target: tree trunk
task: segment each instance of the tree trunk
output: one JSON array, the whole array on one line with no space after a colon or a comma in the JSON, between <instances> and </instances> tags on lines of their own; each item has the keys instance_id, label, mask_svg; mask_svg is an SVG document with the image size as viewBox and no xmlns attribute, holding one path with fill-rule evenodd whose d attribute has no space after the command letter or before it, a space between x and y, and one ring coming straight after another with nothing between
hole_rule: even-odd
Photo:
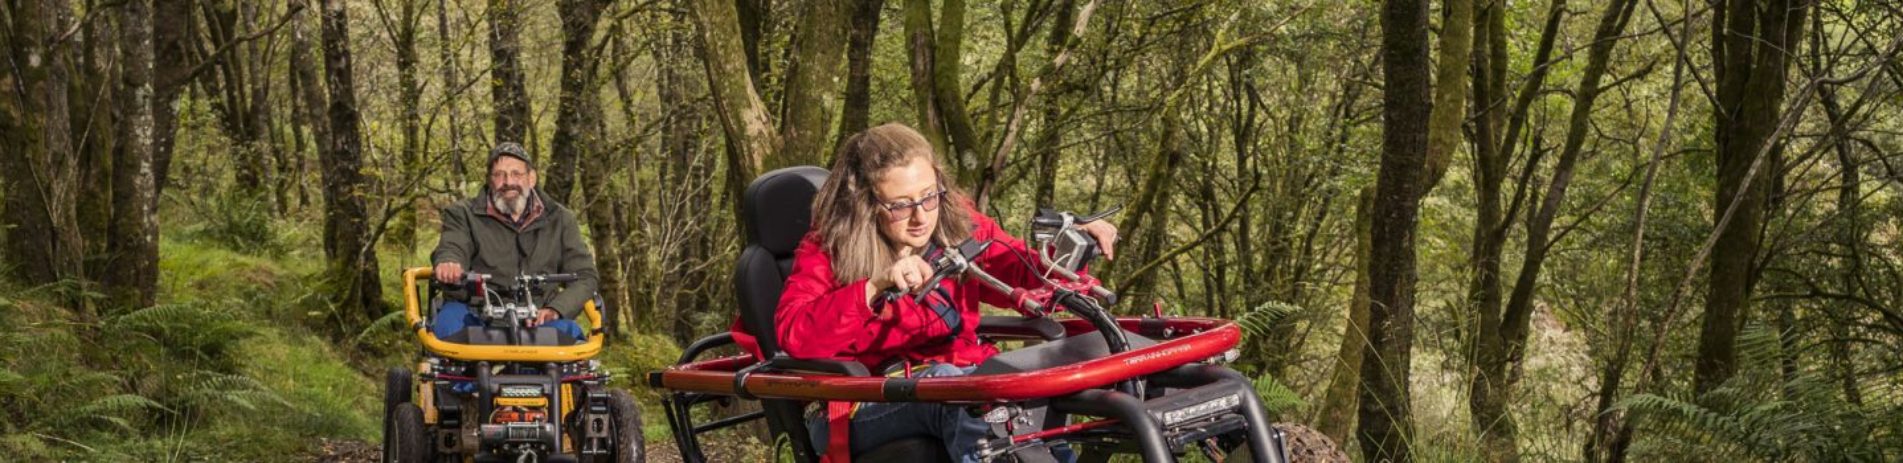
<instances>
[{"instance_id":1,"label":"tree trunk","mask_svg":"<svg viewBox=\"0 0 1903 463\"><path fill-rule=\"evenodd\" d=\"M519 0L490 0L488 7L489 31L489 46L491 61L491 86L494 111L494 143L515 142L523 144L533 153L534 147L528 138L533 129L530 102L520 61L521 4Z\"/></svg>"},{"instance_id":2,"label":"tree trunk","mask_svg":"<svg viewBox=\"0 0 1903 463\"><path fill-rule=\"evenodd\" d=\"M1503 1L1494 1L1483 8L1476 33L1486 40L1473 53L1475 75L1473 109L1476 117L1473 126L1475 150L1474 176L1476 200L1470 264L1473 269L1473 278L1469 287L1468 302L1472 307L1475 326L1463 327L1463 335L1467 337L1469 361L1476 366L1483 360L1476 354L1479 333L1498 332L1499 312L1502 298L1501 263L1508 228L1501 201L1501 195L1511 158L1499 133L1502 111L1495 109L1494 103L1503 98L1507 52L1503 36ZM1489 379L1476 371L1470 379L1469 406L1475 428L1490 461L1510 461L1516 459L1510 417L1505 414L1504 396L1495 394L1487 387Z\"/></svg>"},{"instance_id":3,"label":"tree trunk","mask_svg":"<svg viewBox=\"0 0 1903 463\"><path fill-rule=\"evenodd\" d=\"M1064 141L1061 119L1063 114L1060 99L1066 87L1061 74L1055 77L1054 86L1059 90L1051 95L1041 115L1040 128L1040 139L1037 145L1038 173L1035 183L1034 199L1037 207L1054 208L1056 176L1061 162L1061 147ZM1054 56L1065 51L1065 46L1070 38L1069 29L1075 10L1075 0L1059 0L1046 43L1047 52Z\"/></svg>"},{"instance_id":4,"label":"tree trunk","mask_svg":"<svg viewBox=\"0 0 1903 463\"><path fill-rule=\"evenodd\" d=\"M736 14L739 37L745 58L748 72L747 78L755 82L761 82L768 73L768 62L762 59L761 44L770 34L771 21L769 17L773 9L772 0L730 0ZM723 0L696 0L700 1L725 1Z\"/></svg>"},{"instance_id":5,"label":"tree trunk","mask_svg":"<svg viewBox=\"0 0 1903 463\"><path fill-rule=\"evenodd\" d=\"M731 3L723 1L696 1L691 9L698 27L708 82L713 94L713 101L725 134L728 166L727 191L738 191L762 171L765 161L778 151L781 143L752 79L748 76L738 17Z\"/></svg>"},{"instance_id":6,"label":"tree trunk","mask_svg":"<svg viewBox=\"0 0 1903 463\"><path fill-rule=\"evenodd\" d=\"M826 141L833 125L832 117L838 110L839 81L843 74L845 48L840 46L835 37L840 30L845 29L850 7L847 0L809 0L803 7L802 18L794 39L792 57L787 69L780 135L783 142L781 154L768 168L792 165L818 165L828 158Z\"/></svg>"},{"instance_id":7,"label":"tree trunk","mask_svg":"<svg viewBox=\"0 0 1903 463\"><path fill-rule=\"evenodd\" d=\"M69 28L71 8L65 0L30 0L19 2L8 13L12 26L6 37L12 65L0 67L0 83L4 83L4 94L0 100L0 147L0 167L11 173L3 178L6 236L6 256L16 280L29 285L41 285L69 279L83 280L83 246L76 215L78 164L70 135L68 96L69 48L50 44L52 38Z\"/></svg>"},{"instance_id":8,"label":"tree trunk","mask_svg":"<svg viewBox=\"0 0 1903 463\"><path fill-rule=\"evenodd\" d=\"M177 119L176 104L187 82L189 70L192 66L189 59L188 44L193 21L190 10L192 2L188 0L153 0L153 32L154 48L153 165L155 184L152 207L156 209L167 182L176 139Z\"/></svg>"},{"instance_id":9,"label":"tree trunk","mask_svg":"<svg viewBox=\"0 0 1903 463\"><path fill-rule=\"evenodd\" d=\"M1472 0L1445 0L1443 4L1444 12L1439 44L1438 65L1435 69L1434 93L1429 122L1429 136L1424 189L1417 194L1424 195L1436 185L1450 164L1452 153L1459 145L1462 139L1461 126L1468 112L1466 104L1470 84L1468 72L1472 53L1477 11Z\"/></svg>"},{"instance_id":10,"label":"tree trunk","mask_svg":"<svg viewBox=\"0 0 1903 463\"><path fill-rule=\"evenodd\" d=\"M1753 180L1750 169L1767 145L1779 142L1773 138L1780 115L1792 49L1798 44L1804 17L1811 2L1788 0L1767 1L1729 0L1715 5L1712 47L1717 93L1714 111L1717 178L1716 210L1727 210L1734 201L1738 204L1734 218L1719 232L1712 251L1708 295L1698 343L1693 390L1703 395L1730 379L1737 372L1735 343L1750 297L1754 265L1759 249L1759 231L1765 217L1769 195L1768 179L1774 168L1758 169Z\"/></svg>"},{"instance_id":11,"label":"tree trunk","mask_svg":"<svg viewBox=\"0 0 1903 463\"><path fill-rule=\"evenodd\" d=\"M421 104L422 88L418 74L419 55L417 49L417 40L421 16L418 0L400 0L401 4L392 37L394 42L398 87L398 105L401 112L401 176L405 178L426 175L429 171L423 150L423 135L421 131ZM428 206L419 200L412 200L409 205L396 208L397 217L391 221L390 239L407 251L414 248L418 230L423 225L418 222L417 210Z\"/></svg>"},{"instance_id":12,"label":"tree trunk","mask_svg":"<svg viewBox=\"0 0 1903 463\"><path fill-rule=\"evenodd\" d=\"M607 2L596 0L564 0L558 4L563 30L563 53L562 82L550 175L550 179L573 179L577 162L584 165L580 177L586 195L574 202L585 214L595 252L600 284L597 292L615 303L603 309L613 312L627 309L621 294L625 283L622 276L618 244L622 227L614 213L617 196L612 193L609 180L621 164L615 161L616 156L602 146L603 125L595 63L603 57L590 56L596 27ZM565 200L576 198L569 180L563 180L558 188L552 180L548 193ZM602 327L611 337L619 334L618 327L611 322Z\"/></svg>"},{"instance_id":13,"label":"tree trunk","mask_svg":"<svg viewBox=\"0 0 1903 463\"><path fill-rule=\"evenodd\" d=\"M577 162L593 154L598 148L594 145L600 124L599 96L596 91L595 64L600 57L593 55L594 32L606 2L599 0L563 0L557 4L563 33L561 80L557 111L556 132L549 162L544 166L542 188L559 202L572 202Z\"/></svg>"},{"instance_id":14,"label":"tree trunk","mask_svg":"<svg viewBox=\"0 0 1903 463\"><path fill-rule=\"evenodd\" d=\"M296 114L291 117L309 131L320 160L328 146L329 132L325 112L328 106L325 85L320 76L321 50L314 50L315 42L322 33L317 16L321 13L305 4L309 0L295 0L300 9L294 22L288 58L291 77L297 92L293 97L298 101ZM300 166L298 172L303 172Z\"/></svg>"},{"instance_id":15,"label":"tree trunk","mask_svg":"<svg viewBox=\"0 0 1903 463\"><path fill-rule=\"evenodd\" d=\"M1337 361L1332 371L1316 421L1319 431L1337 442L1345 442L1355 422L1355 412L1358 393L1357 382L1368 340L1367 334L1370 312L1370 293L1369 268L1372 245L1371 237L1373 190L1365 187L1357 196L1355 227L1355 272L1354 287L1345 328L1337 354Z\"/></svg>"},{"instance_id":16,"label":"tree trunk","mask_svg":"<svg viewBox=\"0 0 1903 463\"><path fill-rule=\"evenodd\" d=\"M1525 246L1520 271L1503 311L1497 315L1483 314L1475 348L1476 372L1470 402L1474 420L1495 461L1518 461L1518 455L1514 447L1515 426L1506 408L1511 401L1511 388L1517 382L1510 372L1523 359L1533 311L1533 297L1544 261L1551 249L1551 227L1563 204L1587 135L1594 102L1603 89L1600 84L1612 51L1636 7L1636 0L1614 0L1603 13L1588 51L1588 61L1582 73L1564 142L1539 208L1528 217Z\"/></svg>"},{"instance_id":17,"label":"tree trunk","mask_svg":"<svg viewBox=\"0 0 1903 463\"><path fill-rule=\"evenodd\" d=\"M153 169L154 133L154 71L153 10L147 0L131 0L126 2L119 20L119 58L121 71L116 100L119 106L118 136L120 147L116 152L111 183L113 209L108 241L111 265L105 279L115 305L121 308L147 307L156 301L158 260L158 225L155 178Z\"/></svg>"},{"instance_id":18,"label":"tree trunk","mask_svg":"<svg viewBox=\"0 0 1903 463\"><path fill-rule=\"evenodd\" d=\"M347 330L356 328L356 324L382 315L381 290L375 244L365 240L370 236L365 181L362 173L363 159L359 129L360 117L354 92L346 1L341 0L322 0L322 41L328 101L329 137L324 146L322 158L325 197L324 234L330 273L334 286L333 299L344 323L339 328Z\"/></svg>"},{"instance_id":19,"label":"tree trunk","mask_svg":"<svg viewBox=\"0 0 1903 463\"><path fill-rule=\"evenodd\" d=\"M697 139L702 131L702 106L695 103L674 105L660 116L660 149L663 160L656 210L665 211L672 205L690 201L685 192L693 190L682 181L692 178L687 173L701 153ZM678 269L692 266L687 261L697 255L699 246L691 242L697 234L689 234L686 244L674 242L652 254L653 258L663 264L656 266L659 274L650 280L661 282L652 290L655 310L643 312L637 325L647 332L679 335L679 327L690 325L680 321L692 315L679 296L672 292L685 278ZM652 47L656 62L662 64L657 71L656 94L661 101L694 101L693 96L705 91L695 85L699 80L690 67L693 51L688 31L673 27L666 32L662 44ZM667 214L658 214L661 227L650 227L645 231L651 239L655 235L669 232L679 226L669 221Z\"/></svg>"},{"instance_id":20,"label":"tree trunk","mask_svg":"<svg viewBox=\"0 0 1903 463\"><path fill-rule=\"evenodd\" d=\"M85 258L84 273L98 280L106 275L109 266L108 237L112 215L112 167L118 143L114 139L118 132L118 95L115 68L118 62L119 41L115 36L117 27L112 21L96 20L81 24L83 31L75 30L65 46L74 50L78 63L73 70L75 74L74 83L68 86L71 136L78 157L78 185L95 186L79 189L76 215ZM107 7L90 0L84 7L90 10Z\"/></svg>"},{"instance_id":21,"label":"tree trunk","mask_svg":"<svg viewBox=\"0 0 1903 463\"><path fill-rule=\"evenodd\" d=\"M873 61L872 56L885 0L855 0L853 8L847 55L848 70L846 90L838 135L833 144L836 148L847 137L869 127L870 92ZM830 159L830 152L825 158Z\"/></svg>"},{"instance_id":22,"label":"tree trunk","mask_svg":"<svg viewBox=\"0 0 1903 463\"><path fill-rule=\"evenodd\" d=\"M464 182L470 180L466 157L463 149L458 98L447 98L444 102L448 133L448 142L451 155L450 160L455 175L446 183L453 188L458 187ZM437 0L436 18L438 31L438 48L443 86L446 92L453 86L461 84L457 71L456 55L453 51L449 24L447 0Z\"/></svg>"},{"instance_id":23,"label":"tree trunk","mask_svg":"<svg viewBox=\"0 0 1903 463\"><path fill-rule=\"evenodd\" d=\"M1369 348L1363 358L1357 436L1367 460L1412 461L1408 446L1412 433L1409 376L1411 358L1416 257L1414 243L1418 217L1420 193L1427 190L1425 175L1430 104L1427 1L1415 0L1388 0L1383 6L1381 19L1384 101L1382 154L1377 177L1371 229Z\"/></svg>"},{"instance_id":24,"label":"tree trunk","mask_svg":"<svg viewBox=\"0 0 1903 463\"><path fill-rule=\"evenodd\" d=\"M910 83L913 105L918 118L913 125L931 144L943 164L952 165L946 157L951 153L946 137L944 123L935 91L934 76L934 35L931 0L906 0L903 9L903 28L907 43Z\"/></svg>"},{"instance_id":25,"label":"tree trunk","mask_svg":"<svg viewBox=\"0 0 1903 463\"><path fill-rule=\"evenodd\" d=\"M950 143L949 150L937 151L943 163L951 166L956 172L959 184L968 186L976 185L982 171L979 150L983 145L964 102L962 79L962 55L966 8L964 0L943 0L938 20L933 23L935 36L932 54L932 86L934 105Z\"/></svg>"}]
</instances>

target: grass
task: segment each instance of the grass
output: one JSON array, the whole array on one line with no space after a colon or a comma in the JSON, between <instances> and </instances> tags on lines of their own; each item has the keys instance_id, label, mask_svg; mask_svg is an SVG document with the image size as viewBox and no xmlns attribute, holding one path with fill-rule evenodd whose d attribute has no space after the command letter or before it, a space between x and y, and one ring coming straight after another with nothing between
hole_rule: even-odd
<instances>
[{"instance_id":1,"label":"grass","mask_svg":"<svg viewBox=\"0 0 1903 463\"><path fill-rule=\"evenodd\" d=\"M19 461L283 461L307 453L317 438L375 440L379 433L374 411L380 407L378 387L355 367L355 361L303 327L299 301L311 293L304 283L320 261L293 253L269 256L239 252L189 230L168 231L161 241L159 306L137 310L84 315L61 307L47 288L0 288L0 316L9 322L0 328L0 402L10 412L0 415L0 451Z\"/></svg>"}]
</instances>

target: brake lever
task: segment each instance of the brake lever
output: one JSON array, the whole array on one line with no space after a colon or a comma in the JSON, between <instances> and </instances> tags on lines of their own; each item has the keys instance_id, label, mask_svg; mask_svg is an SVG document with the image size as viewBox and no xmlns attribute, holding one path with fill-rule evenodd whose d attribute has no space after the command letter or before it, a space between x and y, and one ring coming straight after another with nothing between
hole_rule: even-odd
<instances>
[{"instance_id":1,"label":"brake lever","mask_svg":"<svg viewBox=\"0 0 1903 463\"><path fill-rule=\"evenodd\" d=\"M914 303L923 304L927 296L940 285L945 278L964 273L971 265L972 260L985 252L993 242L972 240L969 239L952 249L946 250L932 265L936 270L934 276L920 287L920 292L913 296Z\"/></svg>"},{"instance_id":2,"label":"brake lever","mask_svg":"<svg viewBox=\"0 0 1903 463\"><path fill-rule=\"evenodd\" d=\"M1123 205L1117 205L1105 210L1090 215L1086 217L1078 218L1075 221L1076 224L1083 224L1093 222L1110 216L1118 213L1123 209Z\"/></svg>"}]
</instances>

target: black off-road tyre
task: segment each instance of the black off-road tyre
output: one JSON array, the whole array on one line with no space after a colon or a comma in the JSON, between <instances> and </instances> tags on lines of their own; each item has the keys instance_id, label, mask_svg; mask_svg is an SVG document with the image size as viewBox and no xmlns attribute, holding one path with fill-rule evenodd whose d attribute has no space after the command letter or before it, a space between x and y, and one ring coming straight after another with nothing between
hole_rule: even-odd
<instances>
[{"instance_id":1,"label":"black off-road tyre","mask_svg":"<svg viewBox=\"0 0 1903 463\"><path fill-rule=\"evenodd\" d=\"M386 373L382 412L383 426L382 432L384 437L383 452L385 456L382 461L389 462L394 461L391 456L396 454L392 451L392 437L395 433L392 427L392 414L399 405L410 402L413 394L412 383L412 377L408 369L400 367L391 367Z\"/></svg>"},{"instance_id":2,"label":"black off-road tyre","mask_svg":"<svg viewBox=\"0 0 1903 463\"><path fill-rule=\"evenodd\" d=\"M413 376L410 371L402 367L393 367L387 370L384 393L383 416L387 419L398 405L412 401L413 389ZM389 433L388 428L384 432Z\"/></svg>"},{"instance_id":3,"label":"black off-road tyre","mask_svg":"<svg viewBox=\"0 0 1903 463\"><path fill-rule=\"evenodd\" d=\"M1276 423L1271 426L1282 432L1284 446L1288 463L1351 463L1346 453L1329 437L1307 426L1293 423ZM1224 440L1229 449L1225 462L1259 462L1264 460L1251 458L1249 446L1239 438Z\"/></svg>"},{"instance_id":4,"label":"black off-road tyre","mask_svg":"<svg viewBox=\"0 0 1903 463\"><path fill-rule=\"evenodd\" d=\"M434 447L424 423L422 410L414 404L406 402L396 405L386 420L387 433L384 437L384 450L383 461L394 463L423 463L433 461L433 454Z\"/></svg>"},{"instance_id":5,"label":"black off-road tyre","mask_svg":"<svg viewBox=\"0 0 1903 463\"><path fill-rule=\"evenodd\" d=\"M610 392L611 425L614 437L613 450L607 461L614 463L645 463L645 447L640 412L634 400L626 391L616 389Z\"/></svg>"},{"instance_id":6,"label":"black off-road tyre","mask_svg":"<svg viewBox=\"0 0 1903 463\"><path fill-rule=\"evenodd\" d=\"M1290 423L1275 423L1274 427L1282 432L1286 450L1291 463L1347 463L1352 462L1343 449L1328 436L1308 426Z\"/></svg>"}]
</instances>

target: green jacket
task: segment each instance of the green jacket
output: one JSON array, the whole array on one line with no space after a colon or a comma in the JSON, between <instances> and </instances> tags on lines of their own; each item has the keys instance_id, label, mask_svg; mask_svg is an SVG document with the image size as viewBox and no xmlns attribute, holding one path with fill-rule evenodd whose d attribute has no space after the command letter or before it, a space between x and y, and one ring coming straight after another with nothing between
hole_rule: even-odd
<instances>
[{"instance_id":1,"label":"green jacket","mask_svg":"<svg viewBox=\"0 0 1903 463\"><path fill-rule=\"evenodd\" d=\"M454 262L462 264L466 272L493 274L492 281L511 285L516 276L526 274L571 273L579 278L557 292L542 291L553 296L537 301L542 306L555 309L566 318L575 319L586 301L596 294L598 282L592 253L583 238L575 215L564 206L546 199L546 195L538 190L534 194L526 222L518 228L509 218L492 209L487 188L474 198L444 207L441 212L442 230L438 245L431 255L432 264ZM451 297L461 298L460 294L452 293Z\"/></svg>"}]
</instances>

